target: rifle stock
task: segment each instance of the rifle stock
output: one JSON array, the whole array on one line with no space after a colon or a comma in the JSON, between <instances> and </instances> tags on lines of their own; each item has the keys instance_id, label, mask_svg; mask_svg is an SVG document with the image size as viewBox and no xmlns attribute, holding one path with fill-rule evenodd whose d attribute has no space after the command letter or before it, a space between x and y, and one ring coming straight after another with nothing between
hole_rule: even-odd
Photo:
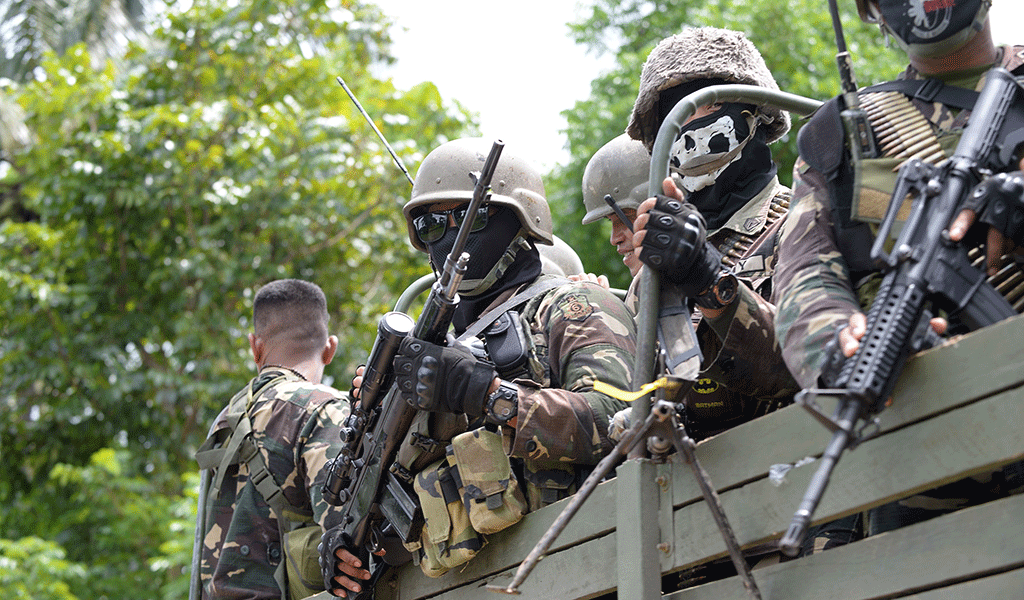
<instances>
[{"instance_id":1,"label":"rifle stock","mask_svg":"<svg viewBox=\"0 0 1024 600\"><path fill-rule=\"evenodd\" d=\"M465 220L459 230L454 245L418 319L413 323L410 317L398 311L388 312L378 323L378 334L367 362L359 397L341 434L344 447L330 464L323 490L324 496L330 503L342 506L342 524L347 542L358 552L365 555L380 549L382 531L389 527L407 541L418 535L423 520L413 496L392 471L399 448L418 410L405 402L392 386L394 376L392 363L402 341L408 335L437 344L443 344L459 301L458 290L471 256L464 250L472 225L472 218ZM498 139L493 144L481 172L468 174L475 180L474 193L466 213L472 216L488 197L490 183L504 144ZM371 586L365 586L363 594L372 593Z\"/></svg>"},{"instance_id":2,"label":"rifle stock","mask_svg":"<svg viewBox=\"0 0 1024 600\"><path fill-rule=\"evenodd\" d=\"M837 345L825 364L843 364L835 381L823 381L827 388L802 390L796 399L835 432L786 533L780 541L780 549L790 557L798 554L811 519L842 453L864 439L857 429L884 408L909 355L928 346L933 308L943 309L973 330L1016 315L1011 305L986 281L985 274L973 266L967 256L968 246L949 240L948 226L962 209L972 189L985 174L1013 169L1012 155L1001 146L1007 135L1003 128L1011 109L1020 110L1021 86L1006 69L994 68L988 73L984 87L974 107L969 124L950 159L936 167L914 159L901 167L894 193L871 250L871 256L887 272L867 315L866 332L855 354L845 362ZM912 198L911 211L889 255L883 250L906 197ZM837 396L840 403L832 420L817 412L814 396Z\"/></svg>"}]
</instances>

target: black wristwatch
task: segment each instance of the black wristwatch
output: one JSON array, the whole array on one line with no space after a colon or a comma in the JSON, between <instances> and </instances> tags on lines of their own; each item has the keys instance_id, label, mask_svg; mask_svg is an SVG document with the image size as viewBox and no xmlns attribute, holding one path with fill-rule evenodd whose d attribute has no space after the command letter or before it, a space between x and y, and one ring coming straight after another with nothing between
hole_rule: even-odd
<instances>
[{"instance_id":1,"label":"black wristwatch","mask_svg":"<svg viewBox=\"0 0 1024 600\"><path fill-rule=\"evenodd\" d=\"M738 294L738 282L734 274L728 270L724 269L719 272L717 279L705 290L699 295L695 299L696 304L702 308L717 309L724 308L733 302L736 298Z\"/></svg>"},{"instance_id":2,"label":"black wristwatch","mask_svg":"<svg viewBox=\"0 0 1024 600\"><path fill-rule=\"evenodd\" d=\"M518 387L512 383L502 380L497 390L489 395L486 401L484 413L485 418L490 422L500 425L504 425L518 414Z\"/></svg>"}]
</instances>

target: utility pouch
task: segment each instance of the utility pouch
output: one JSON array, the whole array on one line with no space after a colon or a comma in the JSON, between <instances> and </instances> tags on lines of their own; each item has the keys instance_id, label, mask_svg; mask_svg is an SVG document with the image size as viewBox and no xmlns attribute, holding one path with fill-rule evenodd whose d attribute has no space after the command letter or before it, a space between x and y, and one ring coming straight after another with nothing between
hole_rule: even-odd
<instances>
[{"instance_id":1,"label":"utility pouch","mask_svg":"<svg viewBox=\"0 0 1024 600\"><path fill-rule=\"evenodd\" d=\"M577 475L573 466L568 464L561 465L545 462L543 470L528 460L523 473L525 481L526 479L530 510L536 510L565 498L575 492L577 481Z\"/></svg>"},{"instance_id":2,"label":"utility pouch","mask_svg":"<svg viewBox=\"0 0 1024 600\"><path fill-rule=\"evenodd\" d=\"M512 471L508 455L503 450L501 434L480 428L459 435L454 438L448 454L449 463L456 465L461 484L458 488L469 514L470 521L475 531L485 535L498 532L518 522L528 510L525 498Z\"/></svg>"},{"instance_id":3,"label":"utility pouch","mask_svg":"<svg viewBox=\"0 0 1024 600\"><path fill-rule=\"evenodd\" d=\"M420 564L422 570L428 577L439 577L449 570L470 560L483 547L484 539L472 528L466 508L460 496L453 467L445 459L432 464L415 476L414 488L419 498L425 520L420 541L422 553Z\"/></svg>"},{"instance_id":4,"label":"utility pouch","mask_svg":"<svg viewBox=\"0 0 1024 600\"><path fill-rule=\"evenodd\" d=\"M444 458L446 448L457 434L464 432L468 429L468 421L466 415L437 412L418 411L413 420L405 439L398 449L395 474L407 483L412 483L414 474L420 472L428 465Z\"/></svg>"},{"instance_id":5,"label":"utility pouch","mask_svg":"<svg viewBox=\"0 0 1024 600\"><path fill-rule=\"evenodd\" d=\"M296 599L305 598L323 591L324 587L322 573L318 562L319 556L318 544L320 543L323 532L319 525L313 525L299 528L285 534L283 542L286 564L287 582L289 598Z\"/></svg>"},{"instance_id":6,"label":"utility pouch","mask_svg":"<svg viewBox=\"0 0 1024 600\"><path fill-rule=\"evenodd\" d=\"M518 311L511 310L504 313L493 322L484 332L485 346L489 357L496 370L506 379L512 379L526 372L527 367L529 344Z\"/></svg>"}]
</instances>

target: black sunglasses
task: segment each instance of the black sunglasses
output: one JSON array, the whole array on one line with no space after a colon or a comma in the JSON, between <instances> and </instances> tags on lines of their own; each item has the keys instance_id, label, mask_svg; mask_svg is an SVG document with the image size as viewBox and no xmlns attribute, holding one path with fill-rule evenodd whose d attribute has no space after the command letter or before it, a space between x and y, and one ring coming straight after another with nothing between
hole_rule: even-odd
<instances>
[{"instance_id":1,"label":"black sunglasses","mask_svg":"<svg viewBox=\"0 0 1024 600\"><path fill-rule=\"evenodd\" d=\"M448 214L452 215L456 226L461 226L464 221L467 210L466 205L446 210L432 211L413 218L412 222L414 230L421 241L426 244L432 243L442 238L448 229ZM486 227L488 218L488 206L481 206L477 211L476 216L471 226L471 232L477 232Z\"/></svg>"}]
</instances>

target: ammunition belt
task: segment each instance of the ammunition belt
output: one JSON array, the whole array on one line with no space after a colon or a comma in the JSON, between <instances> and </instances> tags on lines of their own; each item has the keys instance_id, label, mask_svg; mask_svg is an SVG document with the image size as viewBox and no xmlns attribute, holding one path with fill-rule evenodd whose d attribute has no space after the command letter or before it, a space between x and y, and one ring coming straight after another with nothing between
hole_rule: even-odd
<instances>
[{"instance_id":1,"label":"ammunition belt","mask_svg":"<svg viewBox=\"0 0 1024 600\"><path fill-rule=\"evenodd\" d=\"M754 243L762 234L755 236L733 231L729 231L722 239L711 241L723 255L722 263L729 268L734 267L737 261L746 257ZM787 213L790 204L791 192L775 194L770 204L762 232L769 230L776 221Z\"/></svg>"}]
</instances>

